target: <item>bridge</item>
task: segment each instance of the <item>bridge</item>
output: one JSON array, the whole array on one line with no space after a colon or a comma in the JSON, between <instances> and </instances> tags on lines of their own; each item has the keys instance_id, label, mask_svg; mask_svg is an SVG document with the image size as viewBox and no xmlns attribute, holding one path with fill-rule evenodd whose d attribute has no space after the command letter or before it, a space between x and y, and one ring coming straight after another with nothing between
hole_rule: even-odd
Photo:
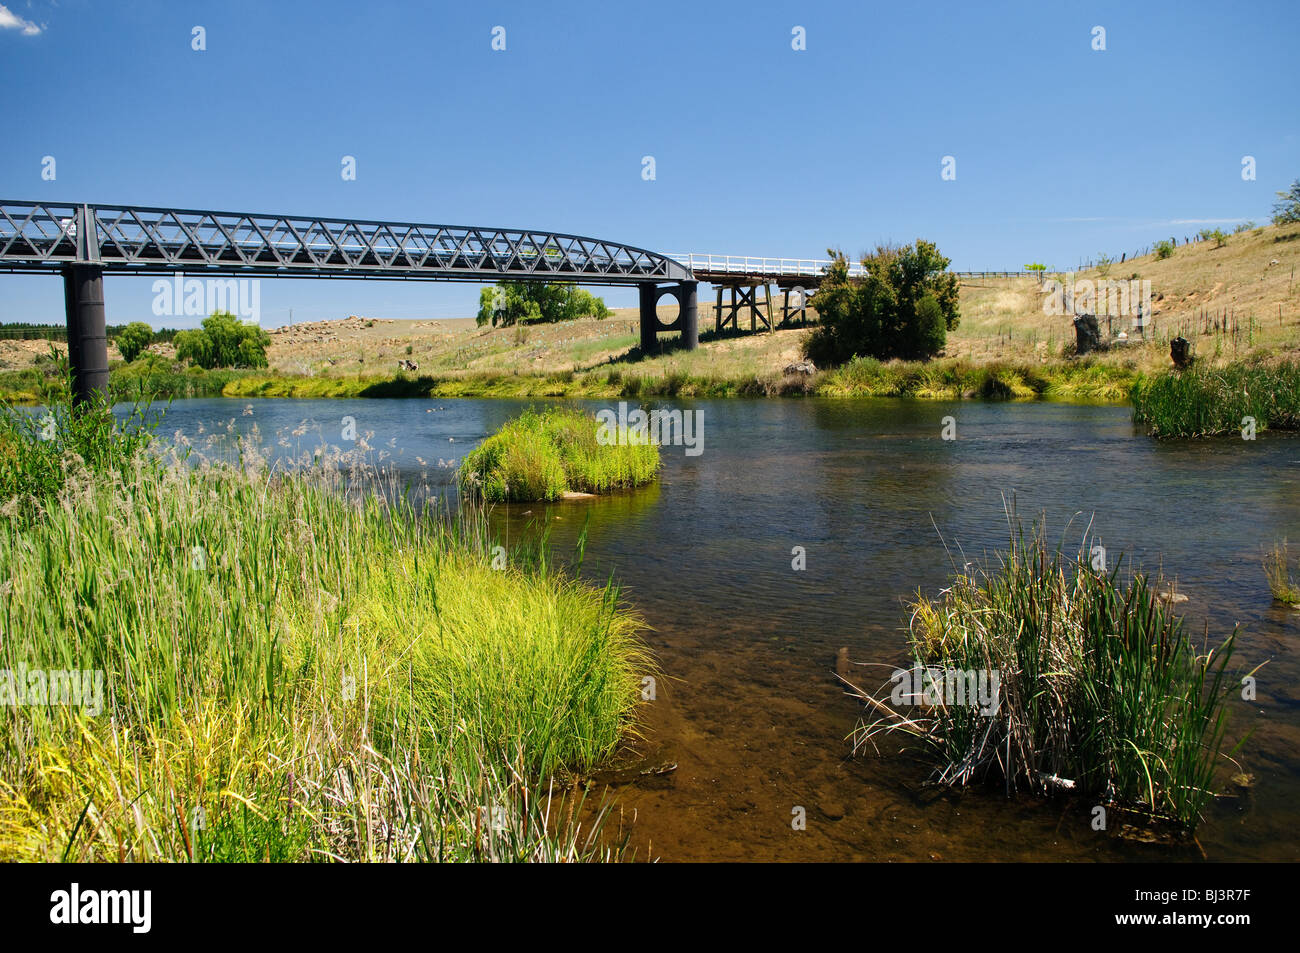
<instances>
[{"instance_id":1,"label":"bridge","mask_svg":"<svg viewBox=\"0 0 1300 953\"><path fill-rule=\"evenodd\" d=\"M781 324L807 317L807 307L811 296L827 273L832 259L802 259L685 254L671 256L689 269L696 280L712 284L717 292L716 310L718 330L738 329L738 317L745 308L749 309L751 331L761 322L770 331L775 325L771 284L783 294ZM860 263L849 261L848 272L851 278L864 278L867 270ZM730 292L730 302L724 305L724 292ZM763 297L758 296L758 288L764 289Z\"/></svg>"},{"instance_id":2,"label":"bridge","mask_svg":"<svg viewBox=\"0 0 1300 953\"><path fill-rule=\"evenodd\" d=\"M671 257L624 244L556 232L162 208L0 200L0 272L58 275L64 280L69 356L74 374L74 397L80 401L108 391L108 363L103 279L105 275L152 276L182 273L196 278L342 278L484 282L536 280L639 288L641 349L651 351L660 332L679 332L686 348L698 347L697 280L689 267ZM677 319L668 325L658 319L657 304L666 293L675 296L681 308Z\"/></svg>"}]
</instances>

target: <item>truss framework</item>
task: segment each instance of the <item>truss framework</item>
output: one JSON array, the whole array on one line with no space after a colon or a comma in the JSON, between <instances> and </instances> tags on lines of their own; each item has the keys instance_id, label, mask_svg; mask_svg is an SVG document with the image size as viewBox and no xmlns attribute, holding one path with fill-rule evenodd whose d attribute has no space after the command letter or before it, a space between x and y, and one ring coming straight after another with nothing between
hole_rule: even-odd
<instances>
[{"instance_id":1,"label":"truss framework","mask_svg":"<svg viewBox=\"0 0 1300 953\"><path fill-rule=\"evenodd\" d=\"M48 273L76 263L96 264L107 274L169 274L182 271L198 274L298 277L393 278L459 281L538 280L617 285L692 280L690 269L667 256L619 243L555 232L125 206L94 205L0 200L0 272Z\"/></svg>"}]
</instances>

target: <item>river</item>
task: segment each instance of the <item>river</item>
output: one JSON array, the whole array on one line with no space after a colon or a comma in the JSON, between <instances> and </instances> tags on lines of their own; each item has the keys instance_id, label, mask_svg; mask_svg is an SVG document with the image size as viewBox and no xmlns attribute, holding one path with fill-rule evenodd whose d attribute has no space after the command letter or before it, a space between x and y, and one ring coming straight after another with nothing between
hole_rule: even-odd
<instances>
[{"instance_id":1,"label":"river","mask_svg":"<svg viewBox=\"0 0 1300 953\"><path fill-rule=\"evenodd\" d=\"M1300 656L1296 653L1300 613L1273 605L1261 566L1261 549L1286 536L1300 544L1300 437L1265 433L1255 440L1153 441L1136 430L1126 407L1039 403L787 399L655 402L702 413L704 444L698 457L665 446L662 477L656 486L600 500L501 507L495 515L502 533L523 534L547 521L558 555L567 554L585 524L588 534L584 573L601 583L612 573L652 628L646 635L664 671L645 714L650 763L677 762L676 771L618 788L617 798L637 856L681 860L1300 860ZM1077 550L1090 523L1089 540L1177 579L1190 632L1220 640L1236 623L1243 627L1236 660L1247 669L1265 661L1254 702L1232 702L1229 736L1252 734L1238 760L1255 785L1213 804L1194 844L1146 844L1093 829L1088 805L1066 799L1006 798L1000 790L940 791L923 784L929 770L918 755L891 749L852 755L848 737L862 711L834 676L837 653L891 665L905 661L906 596L939 591L956 564L979 560L1007 543L1006 502L1012 499L1025 522L1043 517L1049 538ZM222 444L229 429L248 434L254 425L272 453L292 453L341 439L349 417L383 463L450 489L456 460L526 403L507 400L196 400L171 403L159 433ZM807 814L806 830L791 827L799 808ZM806 568L793 569L795 547L802 547Z\"/></svg>"}]
</instances>

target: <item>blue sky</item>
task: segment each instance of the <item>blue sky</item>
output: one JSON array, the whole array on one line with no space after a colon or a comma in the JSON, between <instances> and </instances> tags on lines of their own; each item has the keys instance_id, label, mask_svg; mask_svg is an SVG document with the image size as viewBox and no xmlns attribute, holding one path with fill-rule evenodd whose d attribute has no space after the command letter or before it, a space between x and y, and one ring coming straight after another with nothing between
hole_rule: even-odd
<instances>
[{"instance_id":1,"label":"blue sky","mask_svg":"<svg viewBox=\"0 0 1300 953\"><path fill-rule=\"evenodd\" d=\"M549 229L607 238L662 251L822 258L829 245L857 254L879 241L930 238L962 270L1017 268L1033 260L1064 268L1104 251L1115 255L1212 224L1267 219L1274 194L1300 175L1300 72L1293 58L1300 3L925 3L695 2L305 3L3 0L0 10L0 81L5 139L0 155L0 198L133 204ZM476 309L478 288L469 284L263 281L262 324L361 315L400 318L468 316ZM0 321L64 319L61 283L51 278L0 276ZM110 324L140 319L179 327L195 319L154 319L149 280L109 278L106 289ZM634 292L616 288L604 293L614 307L634 304ZM342 156L357 157L356 181L340 177ZM206 51L190 49L195 25L206 28ZM56 181L40 177L46 154L56 157ZM1242 157L1255 157L1257 179L1242 180ZM943 156L956 158L956 179L940 178ZM505 27L505 51L490 48L495 26ZM1092 50L1094 26L1105 27L1105 51ZM806 50L791 49L795 26L805 28ZM645 155L655 157L655 180L641 178Z\"/></svg>"}]
</instances>

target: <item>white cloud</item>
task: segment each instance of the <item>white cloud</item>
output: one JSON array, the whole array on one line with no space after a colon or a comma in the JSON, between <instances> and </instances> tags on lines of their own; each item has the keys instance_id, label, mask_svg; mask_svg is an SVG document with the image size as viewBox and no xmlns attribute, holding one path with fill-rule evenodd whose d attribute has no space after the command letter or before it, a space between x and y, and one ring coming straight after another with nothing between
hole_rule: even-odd
<instances>
[{"instance_id":1,"label":"white cloud","mask_svg":"<svg viewBox=\"0 0 1300 953\"><path fill-rule=\"evenodd\" d=\"M25 20L11 12L5 5L0 4L0 29L15 29L20 31L23 36L32 36L39 35L44 28L31 21Z\"/></svg>"}]
</instances>

